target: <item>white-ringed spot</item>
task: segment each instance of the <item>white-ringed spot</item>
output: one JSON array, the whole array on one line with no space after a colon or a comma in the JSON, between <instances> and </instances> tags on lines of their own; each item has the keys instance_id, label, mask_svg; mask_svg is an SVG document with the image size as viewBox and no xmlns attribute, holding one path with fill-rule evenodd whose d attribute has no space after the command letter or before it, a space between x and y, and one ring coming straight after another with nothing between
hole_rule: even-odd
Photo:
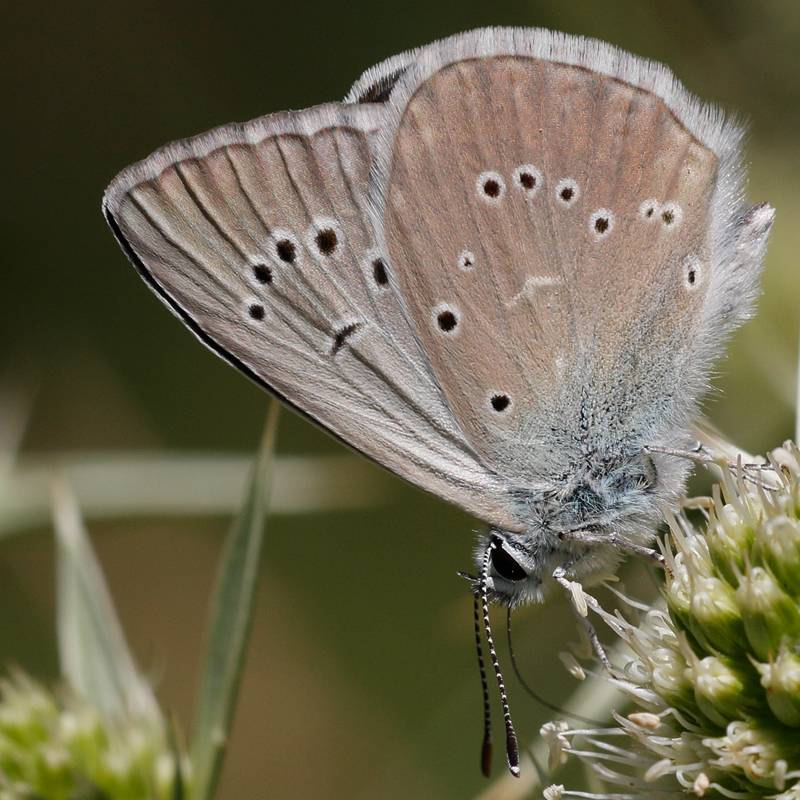
<instances>
[{"instance_id":1,"label":"white-ringed spot","mask_svg":"<svg viewBox=\"0 0 800 800\"><path fill-rule=\"evenodd\" d=\"M249 276L253 278L256 285L260 287L271 284L275 277L274 273L275 271L272 265L267 262L267 260L261 257L253 257L248 260L247 268Z\"/></svg>"},{"instance_id":2,"label":"white-ringed spot","mask_svg":"<svg viewBox=\"0 0 800 800\"><path fill-rule=\"evenodd\" d=\"M659 209L659 204L657 200L650 198L641 203L639 209L639 213L642 219L646 221L652 221L657 218Z\"/></svg>"},{"instance_id":3,"label":"white-ringed spot","mask_svg":"<svg viewBox=\"0 0 800 800\"><path fill-rule=\"evenodd\" d=\"M601 241L607 237L614 228L615 219L612 211L606 208L600 208L591 215L589 223L589 229L596 241Z\"/></svg>"},{"instance_id":4,"label":"white-ringed spot","mask_svg":"<svg viewBox=\"0 0 800 800\"><path fill-rule=\"evenodd\" d=\"M509 395L504 392L494 392L489 397L489 404L492 410L497 413L505 413L510 409L513 404Z\"/></svg>"},{"instance_id":5,"label":"white-ringed spot","mask_svg":"<svg viewBox=\"0 0 800 800\"><path fill-rule=\"evenodd\" d=\"M319 219L313 221L307 233L307 245L313 254L321 256L326 259L336 255L343 241L343 236L341 230L335 221L328 219Z\"/></svg>"},{"instance_id":6,"label":"white-ringed spot","mask_svg":"<svg viewBox=\"0 0 800 800\"><path fill-rule=\"evenodd\" d=\"M300 245L294 234L285 230L274 230L271 235L272 242L274 249L274 258L281 263L291 265L297 263L300 255Z\"/></svg>"},{"instance_id":7,"label":"white-ringed spot","mask_svg":"<svg viewBox=\"0 0 800 800\"><path fill-rule=\"evenodd\" d=\"M573 205L580 195L579 187L576 181L571 178L566 178L558 182L555 188L555 195L557 200L564 206L569 206Z\"/></svg>"},{"instance_id":8,"label":"white-ringed spot","mask_svg":"<svg viewBox=\"0 0 800 800\"><path fill-rule=\"evenodd\" d=\"M365 276L369 284L376 288L379 291L384 292L389 289L389 269L387 260L376 251L371 251L367 253L362 264Z\"/></svg>"},{"instance_id":9,"label":"white-ringed spot","mask_svg":"<svg viewBox=\"0 0 800 800\"><path fill-rule=\"evenodd\" d=\"M464 271L470 271L473 269L475 262L475 256L471 251L463 250L458 257L458 268Z\"/></svg>"},{"instance_id":10,"label":"white-ringed spot","mask_svg":"<svg viewBox=\"0 0 800 800\"><path fill-rule=\"evenodd\" d=\"M513 173L513 181L515 186L528 198L532 198L543 184L543 177L541 171L531 164L524 164L517 167Z\"/></svg>"},{"instance_id":11,"label":"white-ringed spot","mask_svg":"<svg viewBox=\"0 0 800 800\"><path fill-rule=\"evenodd\" d=\"M500 202L506 193L506 184L504 179L500 173L493 171L487 171L480 173L476 181L476 190L478 197L487 202L494 204Z\"/></svg>"},{"instance_id":12,"label":"white-ringed spot","mask_svg":"<svg viewBox=\"0 0 800 800\"><path fill-rule=\"evenodd\" d=\"M660 207L659 212L659 218L663 227L670 229L678 226L682 220L682 209L677 203L667 203Z\"/></svg>"},{"instance_id":13,"label":"white-ringed spot","mask_svg":"<svg viewBox=\"0 0 800 800\"><path fill-rule=\"evenodd\" d=\"M261 303L257 302L251 302L248 306L248 314L250 318L258 322L264 319L265 313L265 308Z\"/></svg>"},{"instance_id":14,"label":"white-ringed spot","mask_svg":"<svg viewBox=\"0 0 800 800\"><path fill-rule=\"evenodd\" d=\"M433 321L438 331L445 335L452 336L457 334L459 325L461 320L461 314L457 308L447 303L438 303L433 310Z\"/></svg>"}]
</instances>

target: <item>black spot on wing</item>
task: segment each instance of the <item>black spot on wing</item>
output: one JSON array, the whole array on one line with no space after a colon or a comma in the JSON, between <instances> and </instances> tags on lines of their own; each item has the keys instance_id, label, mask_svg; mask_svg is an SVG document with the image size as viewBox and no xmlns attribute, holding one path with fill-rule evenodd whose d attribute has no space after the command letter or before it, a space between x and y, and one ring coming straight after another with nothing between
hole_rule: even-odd
<instances>
[{"instance_id":1,"label":"black spot on wing","mask_svg":"<svg viewBox=\"0 0 800 800\"><path fill-rule=\"evenodd\" d=\"M334 355L339 352L346 342L348 338L354 334L361 326L361 323L355 322L350 322L334 332L332 351L333 356Z\"/></svg>"}]
</instances>

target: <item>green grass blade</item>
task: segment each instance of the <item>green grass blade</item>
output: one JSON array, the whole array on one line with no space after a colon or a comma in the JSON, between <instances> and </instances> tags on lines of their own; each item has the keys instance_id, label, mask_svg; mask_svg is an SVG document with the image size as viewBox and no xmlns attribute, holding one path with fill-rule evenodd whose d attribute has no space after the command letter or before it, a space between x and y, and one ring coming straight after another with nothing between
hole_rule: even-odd
<instances>
[{"instance_id":1,"label":"green grass blade","mask_svg":"<svg viewBox=\"0 0 800 800\"><path fill-rule=\"evenodd\" d=\"M55 475L52 484L57 576L57 633L61 671L75 691L99 711L107 721L116 721L130 715L152 720L156 726L161 727L162 717L152 690L137 668L128 646L100 565L85 529L78 505L67 481L61 475Z\"/></svg>"},{"instance_id":2,"label":"green grass blade","mask_svg":"<svg viewBox=\"0 0 800 800\"><path fill-rule=\"evenodd\" d=\"M207 643L195 713L195 724L192 745L194 800L211 800L215 791L230 731L252 617L261 547L272 480L274 447L280 405L272 400L260 452L252 471L246 498L230 530L221 559L213 595Z\"/></svg>"}]
</instances>

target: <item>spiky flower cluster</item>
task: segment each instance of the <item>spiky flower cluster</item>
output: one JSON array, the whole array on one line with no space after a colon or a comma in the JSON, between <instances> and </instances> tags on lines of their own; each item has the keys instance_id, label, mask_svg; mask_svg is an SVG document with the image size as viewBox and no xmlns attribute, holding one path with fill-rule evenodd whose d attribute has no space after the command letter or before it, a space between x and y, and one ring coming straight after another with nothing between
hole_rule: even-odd
<instances>
[{"instance_id":1,"label":"spiky flower cluster","mask_svg":"<svg viewBox=\"0 0 800 800\"><path fill-rule=\"evenodd\" d=\"M666 556L672 575L667 577L663 606L646 609L638 626L601 610L604 619L628 645L634 655L624 667L619 685L640 708L626 717L617 716L619 728L576 731L561 723L550 723L543 732L551 739L551 762L563 760L570 750L586 760L605 781L626 787L625 796L671 797L690 792L703 797L800 799L800 449L789 443L769 455L770 469L747 474L740 468L735 479L727 472L706 503L707 523L700 532L683 517L670 524L672 547Z\"/></svg>"},{"instance_id":2,"label":"spiky flower cluster","mask_svg":"<svg viewBox=\"0 0 800 800\"><path fill-rule=\"evenodd\" d=\"M0 682L0 800L71 800L112 797L116 800L174 800L180 781L175 755L166 748L163 734L148 721L127 720L116 728L110 728L93 708L74 697L58 698L30 678L18 672Z\"/></svg>"}]
</instances>

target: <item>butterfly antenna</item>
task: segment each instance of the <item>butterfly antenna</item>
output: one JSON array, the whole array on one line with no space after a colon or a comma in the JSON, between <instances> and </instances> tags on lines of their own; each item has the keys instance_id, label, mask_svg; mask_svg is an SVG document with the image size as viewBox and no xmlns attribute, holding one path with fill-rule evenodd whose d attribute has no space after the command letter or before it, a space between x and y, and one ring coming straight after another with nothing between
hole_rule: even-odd
<instances>
[{"instance_id":1,"label":"butterfly antenna","mask_svg":"<svg viewBox=\"0 0 800 800\"><path fill-rule=\"evenodd\" d=\"M476 594L474 598L474 615L475 637L483 696L484 714L484 735L481 754L481 771L486 778L490 777L493 748L492 744L491 715L489 691L481 640L479 596Z\"/></svg>"},{"instance_id":2,"label":"butterfly antenna","mask_svg":"<svg viewBox=\"0 0 800 800\"><path fill-rule=\"evenodd\" d=\"M514 777L519 777L520 773L518 743L511 718L506 691L496 651L491 632L487 591L488 572L491 555L491 546L486 551L480 577L480 598L483 614L483 622L486 635L488 649L497 680L500 694L506 731L506 753L509 770Z\"/></svg>"},{"instance_id":3,"label":"butterfly antenna","mask_svg":"<svg viewBox=\"0 0 800 800\"><path fill-rule=\"evenodd\" d=\"M509 606L507 617L507 634L510 657L513 668L518 681L522 687L529 695L533 699L544 707L558 714L569 717L586 725L597 728L602 728L604 724L592 719L566 710L555 704L549 702L532 690L523 678L518 666L516 659L512 641L511 626L511 609Z\"/></svg>"}]
</instances>

